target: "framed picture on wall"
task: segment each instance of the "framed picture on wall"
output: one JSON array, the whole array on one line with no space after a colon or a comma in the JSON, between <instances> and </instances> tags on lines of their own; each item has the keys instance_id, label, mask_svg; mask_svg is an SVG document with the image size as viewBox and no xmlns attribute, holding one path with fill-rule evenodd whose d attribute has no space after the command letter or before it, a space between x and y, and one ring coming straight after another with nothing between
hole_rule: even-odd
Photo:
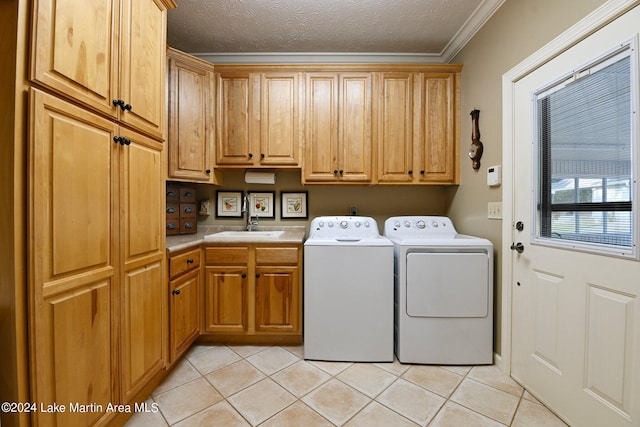
<instances>
[{"instance_id":1,"label":"framed picture on wall","mask_svg":"<svg viewBox=\"0 0 640 427\"><path fill-rule=\"evenodd\" d=\"M275 218L275 192L249 192L249 212L251 216L257 216L260 218Z\"/></svg>"},{"instance_id":2,"label":"framed picture on wall","mask_svg":"<svg viewBox=\"0 0 640 427\"><path fill-rule=\"evenodd\" d=\"M243 193L240 191L216 191L216 197L217 201L216 206L216 217L233 217L235 218L242 217L242 201Z\"/></svg>"},{"instance_id":3,"label":"framed picture on wall","mask_svg":"<svg viewBox=\"0 0 640 427\"><path fill-rule=\"evenodd\" d=\"M282 219L308 219L308 192L281 192L281 215Z\"/></svg>"}]
</instances>

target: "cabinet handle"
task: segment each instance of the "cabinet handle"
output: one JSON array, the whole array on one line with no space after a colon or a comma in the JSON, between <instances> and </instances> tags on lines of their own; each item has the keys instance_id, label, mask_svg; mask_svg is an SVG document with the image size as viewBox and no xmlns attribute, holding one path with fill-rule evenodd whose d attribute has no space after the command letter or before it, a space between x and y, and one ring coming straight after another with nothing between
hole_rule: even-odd
<instances>
[{"instance_id":1,"label":"cabinet handle","mask_svg":"<svg viewBox=\"0 0 640 427\"><path fill-rule=\"evenodd\" d=\"M184 226L186 230L187 229L193 228L193 224L189 222L187 222L187 224L186 222Z\"/></svg>"},{"instance_id":2,"label":"cabinet handle","mask_svg":"<svg viewBox=\"0 0 640 427\"><path fill-rule=\"evenodd\" d=\"M193 264L194 262L194 260L192 259L187 259L186 262L188 264Z\"/></svg>"},{"instance_id":3,"label":"cabinet handle","mask_svg":"<svg viewBox=\"0 0 640 427\"><path fill-rule=\"evenodd\" d=\"M339 174L342 175L343 175L344 171L341 169L340 171L339 169Z\"/></svg>"},{"instance_id":4,"label":"cabinet handle","mask_svg":"<svg viewBox=\"0 0 640 427\"><path fill-rule=\"evenodd\" d=\"M257 278L261 277L260 276L260 273L256 273L255 276Z\"/></svg>"},{"instance_id":5,"label":"cabinet handle","mask_svg":"<svg viewBox=\"0 0 640 427\"><path fill-rule=\"evenodd\" d=\"M333 174L336 175L338 174L338 170L336 169L334 169Z\"/></svg>"},{"instance_id":6,"label":"cabinet handle","mask_svg":"<svg viewBox=\"0 0 640 427\"><path fill-rule=\"evenodd\" d=\"M186 191L184 194L185 197L190 197L194 194L190 191Z\"/></svg>"},{"instance_id":7,"label":"cabinet handle","mask_svg":"<svg viewBox=\"0 0 640 427\"><path fill-rule=\"evenodd\" d=\"M177 227L175 223L168 223L166 227L167 229L172 230L177 228L175 227Z\"/></svg>"},{"instance_id":8,"label":"cabinet handle","mask_svg":"<svg viewBox=\"0 0 640 427\"><path fill-rule=\"evenodd\" d=\"M194 210L190 207L185 207L184 212L187 213L192 213L193 211Z\"/></svg>"},{"instance_id":9,"label":"cabinet handle","mask_svg":"<svg viewBox=\"0 0 640 427\"><path fill-rule=\"evenodd\" d=\"M263 153L262 152L260 156L263 160L265 158L265 154Z\"/></svg>"},{"instance_id":10,"label":"cabinet handle","mask_svg":"<svg viewBox=\"0 0 640 427\"><path fill-rule=\"evenodd\" d=\"M179 295L181 291L177 289L175 290L173 290L172 293L174 295Z\"/></svg>"},{"instance_id":11,"label":"cabinet handle","mask_svg":"<svg viewBox=\"0 0 640 427\"><path fill-rule=\"evenodd\" d=\"M131 144L131 140L127 139L129 138L124 138L123 136L122 140L123 138L123 144L128 146L129 145Z\"/></svg>"},{"instance_id":12,"label":"cabinet handle","mask_svg":"<svg viewBox=\"0 0 640 427\"><path fill-rule=\"evenodd\" d=\"M251 158L253 157L253 154L252 153L248 153L248 157Z\"/></svg>"},{"instance_id":13,"label":"cabinet handle","mask_svg":"<svg viewBox=\"0 0 640 427\"><path fill-rule=\"evenodd\" d=\"M207 169L205 172L207 173L205 174L210 174L211 173L211 169Z\"/></svg>"},{"instance_id":14,"label":"cabinet handle","mask_svg":"<svg viewBox=\"0 0 640 427\"><path fill-rule=\"evenodd\" d=\"M167 207L166 210L167 213L175 213L176 211L177 210L173 207Z\"/></svg>"},{"instance_id":15,"label":"cabinet handle","mask_svg":"<svg viewBox=\"0 0 640 427\"><path fill-rule=\"evenodd\" d=\"M413 170L408 170L408 174L411 175L413 174Z\"/></svg>"},{"instance_id":16,"label":"cabinet handle","mask_svg":"<svg viewBox=\"0 0 640 427\"><path fill-rule=\"evenodd\" d=\"M131 111L132 109L132 105L128 104L123 104L125 105L121 105L122 110L125 111Z\"/></svg>"},{"instance_id":17,"label":"cabinet handle","mask_svg":"<svg viewBox=\"0 0 640 427\"><path fill-rule=\"evenodd\" d=\"M170 190L171 191L167 191L166 195L172 197L176 196L178 194L174 191Z\"/></svg>"},{"instance_id":18,"label":"cabinet handle","mask_svg":"<svg viewBox=\"0 0 640 427\"><path fill-rule=\"evenodd\" d=\"M242 278L246 278L247 276L247 274L246 273L242 273L241 276Z\"/></svg>"},{"instance_id":19,"label":"cabinet handle","mask_svg":"<svg viewBox=\"0 0 640 427\"><path fill-rule=\"evenodd\" d=\"M425 170L421 170L420 173L422 175L426 174L425 173Z\"/></svg>"}]
</instances>

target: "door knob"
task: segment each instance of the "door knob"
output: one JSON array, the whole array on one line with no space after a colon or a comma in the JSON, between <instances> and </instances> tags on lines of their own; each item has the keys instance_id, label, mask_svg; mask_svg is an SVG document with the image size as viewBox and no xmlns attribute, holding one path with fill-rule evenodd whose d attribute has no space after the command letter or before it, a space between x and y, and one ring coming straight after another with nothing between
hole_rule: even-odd
<instances>
[{"instance_id":1,"label":"door knob","mask_svg":"<svg viewBox=\"0 0 640 427\"><path fill-rule=\"evenodd\" d=\"M524 251L524 245L520 242L516 243L512 243L510 249L513 250L517 251L519 253L523 253Z\"/></svg>"}]
</instances>

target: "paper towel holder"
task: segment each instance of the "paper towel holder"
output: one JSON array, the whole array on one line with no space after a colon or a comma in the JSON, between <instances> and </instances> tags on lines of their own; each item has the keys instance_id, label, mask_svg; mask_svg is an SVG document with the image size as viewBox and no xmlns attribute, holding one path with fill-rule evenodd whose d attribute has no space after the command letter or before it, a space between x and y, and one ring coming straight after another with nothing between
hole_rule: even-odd
<instances>
[{"instance_id":1,"label":"paper towel holder","mask_svg":"<svg viewBox=\"0 0 640 427\"><path fill-rule=\"evenodd\" d=\"M246 169L245 172L245 182L249 184L275 184L276 180L276 175L274 171L258 171Z\"/></svg>"}]
</instances>

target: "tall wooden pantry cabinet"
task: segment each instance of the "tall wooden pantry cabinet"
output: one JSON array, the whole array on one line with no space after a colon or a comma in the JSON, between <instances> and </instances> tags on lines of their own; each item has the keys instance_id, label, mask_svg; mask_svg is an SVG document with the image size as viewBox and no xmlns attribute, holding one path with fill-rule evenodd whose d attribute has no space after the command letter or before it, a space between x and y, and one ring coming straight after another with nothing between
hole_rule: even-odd
<instances>
[{"instance_id":1,"label":"tall wooden pantry cabinet","mask_svg":"<svg viewBox=\"0 0 640 427\"><path fill-rule=\"evenodd\" d=\"M88 405L130 404L143 397L144 388L161 376L167 361L167 285L165 275L164 190L165 86L167 9L175 6L173 0L37 0L32 4L31 39L28 94L27 243L28 264L30 400L34 402ZM115 411L67 412L37 412L32 415L33 425L84 426L120 423Z\"/></svg>"}]
</instances>

